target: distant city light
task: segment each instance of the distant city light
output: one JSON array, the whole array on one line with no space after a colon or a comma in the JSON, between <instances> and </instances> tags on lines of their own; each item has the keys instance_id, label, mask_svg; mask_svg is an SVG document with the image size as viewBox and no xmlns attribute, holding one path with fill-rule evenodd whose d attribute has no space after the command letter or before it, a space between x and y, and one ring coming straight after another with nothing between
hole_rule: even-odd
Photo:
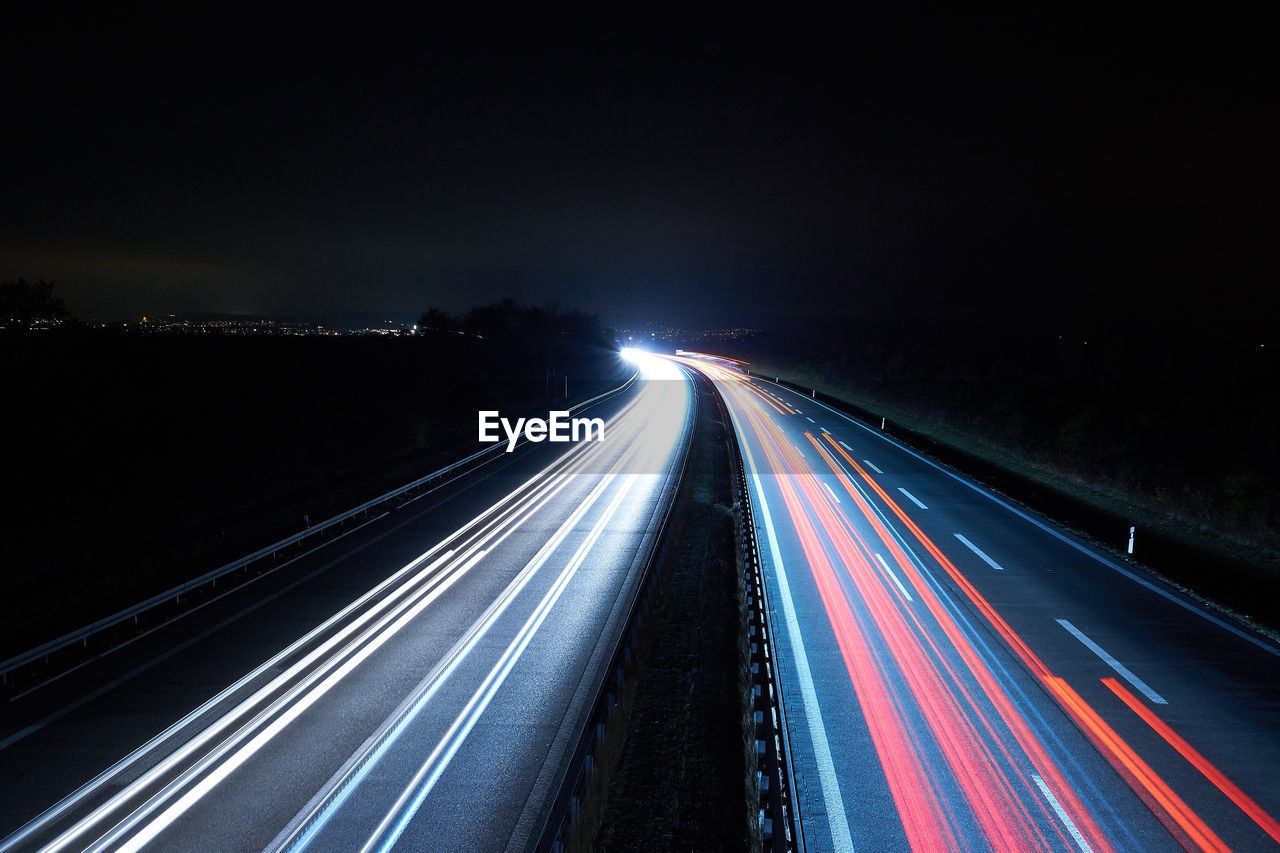
<instances>
[{"instance_id":1,"label":"distant city light","mask_svg":"<svg viewBox=\"0 0 1280 853\"><path fill-rule=\"evenodd\" d=\"M650 323L641 328L617 328L613 329L619 340L634 341L638 335L643 340L646 335L651 342L706 342L719 343L750 339L761 334L763 330L746 327L699 329L692 329L664 326L657 323Z\"/></svg>"},{"instance_id":2,"label":"distant city light","mask_svg":"<svg viewBox=\"0 0 1280 853\"><path fill-rule=\"evenodd\" d=\"M418 324L388 320L383 324L367 326L350 325L337 327L320 323L263 317L227 315L217 316L186 316L171 313L163 315L146 315L132 324L131 333L157 335L275 336L406 336L418 332ZM129 329L131 324L124 322L87 321L91 327Z\"/></svg>"}]
</instances>

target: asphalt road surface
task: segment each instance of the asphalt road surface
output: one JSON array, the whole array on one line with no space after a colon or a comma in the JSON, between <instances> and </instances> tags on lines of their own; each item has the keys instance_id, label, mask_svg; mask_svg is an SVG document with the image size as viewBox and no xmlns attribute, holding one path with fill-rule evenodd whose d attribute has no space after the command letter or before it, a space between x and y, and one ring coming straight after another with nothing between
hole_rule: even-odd
<instances>
[{"instance_id":1,"label":"asphalt road surface","mask_svg":"<svg viewBox=\"0 0 1280 853\"><path fill-rule=\"evenodd\" d=\"M1071 534L808 397L743 373L728 361L685 359L713 379L726 399L743 450L764 569L802 847L808 851L989 850L1260 850L1280 848L1280 648Z\"/></svg>"},{"instance_id":2,"label":"asphalt road surface","mask_svg":"<svg viewBox=\"0 0 1280 853\"><path fill-rule=\"evenodd\" d=\"M694 391L686 376L670 363L648 361L636 389L581 415L606 417L604 441L528 446L235 592L8 704L0 718L0 822L1 850L387 850L497 850L526 848L539 830L602 677L676 482L690 430Z\"/></svg>"}]
</instances>

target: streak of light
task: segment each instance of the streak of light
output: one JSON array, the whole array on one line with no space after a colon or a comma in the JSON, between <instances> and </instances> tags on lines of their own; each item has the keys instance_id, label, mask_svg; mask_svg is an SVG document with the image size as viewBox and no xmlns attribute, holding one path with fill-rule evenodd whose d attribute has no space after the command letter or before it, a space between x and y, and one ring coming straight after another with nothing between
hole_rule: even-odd
<instances>
[{"instance_id":1,"label":"streak of light","mask_svg":"<svg viewBox=\"0 0 1280 853\"><path fill-rule=\"evenodd\" d=\"M917 622L917 632L910 632L894 624L891 610L879 615L878 624L913 687L913 694L938 736L946 758L990 844L1018 850L1034 837L1041 840L1036 846L1049 846L1022 805L1024 799L1014 794L1015 782L1005 767L1016 764L994 722L981 713L979 703L930 638L930 634ZM1101 849L1109 849L1109 843L1063 777L1056 764L992 674L892 537L831 457L810 433L810 440L839 477L864 517L870 522L954 648L1034 767L1054 780L1054 787L1068 792L1066 808ZM925 657L906 640L916 635L932 654ZM1000 761L974 727L975 720L1004 759ZM939 660L943 670L930 674L929 659ZM961 707L971 708L973 722L966 718ZM1025 791L1031 784L1025 777L1019 784ZM871 589L860 585L859 590L867 597ZM846 566L854 562L849 555L844 555Z\"/></svg>"},{"instance_id":2,"label":"streak of light","mask_svg":"<svg viewBox=\"0 0 1280 853\"><path fill-rule=\"evenodd\" d=\"M987 841L997 849L1016 850L1052 846L1024 804L1031 801L1044 810L1046 825L1060 828L1041 797L1018 797L1014 789L1032 790L1031 779L1014 775L1015 760L975 702L960 703L953 690L965 691L954 671L927 637L923 640L902 613L859 546L815 484L814 475L778 475L776 481L853 682L909 843L921 849L962 849L950 800L939 787L941 769L927 762L921 737L930 736ZM742 407L773 471L801 471L804 466L780 431L754 407ZM909 699L889 677L885 656L876 653L873 636L885 642L916 707L928 723L924 732L909 723L904 713ZM874 630L854 614L840 578L847 575L855 583L859 597L874 621ZM1099 837L1099 848L1111 849L1088 813L1074 799L1069 805L1078 811L1079 822ZM1034 765L1052 776L1060 773L1042 749ZM827 543L834 547L842 570L838 571L825 548ZM886 547L898 548L889 537Z\"/></svg>"},{"instance_id":3,"label":"streak of light","mask_svg":"<svg viewBox=\"0 0 1280 853\"><path fill-rule=\"evenodd\" d=\"M1130 708L1243 811L1276 842L1280 843L1280 823L1255 802L1183 738L1113 678L1102 678L1102 683L1110 689Z\"/></svg>"},{"instance_id":4,"label":"streak of light","mask_svg":"<svg viewBox=\"0 0 1280 853\"><path fill-rule=\"evenodd\" d=\"M578 549L467 703L362 848L362 853L370 853L375 849L385 853L393 847L410 822L512 670L615 514L635 482L635 477L624 477L611 502Z\"/></svg>"},{"instance_id":5,"label":"streak of light","mask_svg":"<svg viewBox=\"0 0 1280 853\"><path fill-rule=\"evenodd\" d=\"M1204 822L1136 753L1063 679L1053 675L1048 668L936 545L906 514L881 487L868 477L855 460L831 441L832 446L871 487L885 504L911 532L1006 641L1011 648L1112 764L1177 839L1190 841L1202 850L1220 851L1228 848ZM922 583L912 568L911 575L919 590ZM1053 782L1054 789L1064 790L1059 783Z\"/></svg>"},{"instance_id":6,"label":"streak of light","mask_svg":"<svg viewBox=\"0 0 1280 853\"><path fill-rule=\"evenodd\" d=\"M646 470L657 453L669 451L668 435L653 429L654 420L640 420L630 433L613 434L627 450L552 536L463 636L435 670L415 691L415 695L393 722L384 725L385 735L375 739L378 746L353 767L332 796L301 822L308 828L289 845L289 850L301 850L309 846L408 727L470 651L476 647L519 593L549 560L599 498L621 478L622 485L602 519L597 520L588 540L593 543L635 480L637 475L621 474L627 470ZM680 412L668 408L667 428L680 424ZM439 768L441 772L457 749L452 747ZM422 794L424 799L435 781L435 774ZM662 403L667 394L660 394L654 403ZM489 705L490 694L479 710ZM473 719L465 728L468 732L475 723Z\"/></svg>"},{"instance_id":7,"label":"streak of light","mask_svg":"<svg viewBox=\"0 0 1280 853\"><path fill-rule=\"evenodd\" d=\"M1153 803L1159 808L1152 808L1153 812L1179 841L1184 840L1205 851L1226 851L1230 849L1143 759L1064 680L1055 676L1048 676L1044 682L1061 704L1068 709L1085 732L1131 784L1137 783L1142 789L1135 788L1150 808Z\"/></svg>"},{"instance_id":8,"label":"streak of light","mask_svg":"<svg viewBox=\"0 0 1280 853\"><path fill-rule=\"evenodd\" d=\"M804 460L754 396L716 369L702 368L715 379L724 379L721 390L731 399L739 428L749 430L762 450L814 580L850 676L909 843L922 849L960 849L955 807L940 788L941 772L947 769L988 843L997 849L1048 848L1055 832L1060 843L1073 844L1070 828L1092 842L1090 849L1109 850L1113 846L999 684L873 511L810 432L805 436L826 460L923 600L1008 730L1027 758L1013 755L996 721L986 715L956 667L914 614L906 614L870 562L870 547L823 493L814 474L806 472ZM941 752L945 765L936 766L926 758L926 738ZM1062 800L1045 798L1032 776L1062 793ZM923 728L907 721L907 708L916 708L926 724ZM895 684L887 669L895 665L902 681ZM860 602L871 622L854 610L852 601ZM877 639L890 649L886 656L875 645ZM1044 820L1033 817L1028 808L1038 809ZM1026 760L1038 773L1024 772Z\"/></svg>"},{"instance_id":9,"label":"streak of light","mask_svg":"<svg viewBox=\"0 0 1280 853\"><path fill-rule=\"evenodd\" d=\"M822 796L825 803L828 827L835 849L840 853L852 853L853 847L849 828L824 722L818 700L802 632L791 592L786 567L779 547L770 509L750 448L743 447L755 489L759 510L763 519L769 551L778 585L783 613L797 677L806 709L805 716L817 766Z\"/></svg>"},{"instance_id":10,"label":"streak of light","mask_svg":"<svg viewBox=\"0 0 1280 853\"><path fill-rule=\"evenodd\" d=\"M467 573L492 549L559 494L575 471L582 471L604 451L602 442L576 446L458 530L270 660L4 841L0 849L8 850L66 812L114 776L264 672L268 672L322 633L336 627L335 632L303 657L130 782L43 848L50 851L66 848L138 796L148 798L87 849L101 849L110 844L122 843L121 849L134 850L146 844L292 722ZM624 460L644 447L651 456L654 442L644 441L649 420L640 402L647 400L660 410L666 394L642 393L611 419L615 424L631 422L614 446L628 447ZM646 378L685 378L674 366L655 359L644 367ZM419 566L448 543L479 527L479 532L460 550L450 549L424 569ZM145 790L216 742L216 746L152 794Z\"/></svg>"}]
</instances>

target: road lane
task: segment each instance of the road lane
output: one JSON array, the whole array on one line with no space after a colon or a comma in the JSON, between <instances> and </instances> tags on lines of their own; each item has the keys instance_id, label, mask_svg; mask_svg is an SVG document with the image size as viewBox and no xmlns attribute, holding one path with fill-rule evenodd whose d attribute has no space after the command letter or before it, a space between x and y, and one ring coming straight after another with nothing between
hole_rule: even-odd
<instances>
[{"instance_id":1,"label":"road lane","mask_svg":"<svg viewBox=\"0 0 1280 853\"><path fill-rule=\"evenodd\" d=\"M691 384L670 364L651 364L638 390L607 423L605 442L576 445L450 534L419 542L420 552L347 606L290 644L2 842L0 849L389 849L419 849L427 837L456 850L520 847L547 801L612 650L674 486L691 419ZM51 757L50 744L61 732L82 738L85 725L109 726L113 716L178 671L162 664L107 690L104 696L0 752L10 779L41 774L25 763ZM294 629L289 607L302 593L328 600L322 572L278 600L278 616ZM198 641L171 663L199 667L206 644ZM352 547L335 561L370 559L380 547Z\"/></svg>"},{"instance_id":2,"label":"road lane","mask_svg":"<svg viewBox=\"0 0 1280 853\"><path fill-rule=\"evenodd\" d=\"M808 849L1263 849L1280 841L1271 815L1280 813L1280 796L1268 769L1280 763L1280 659L1273 644L1204 611L1175 592L1112 563L1052 524L1008 504L818 402L707 359L689 361L716 381L732 415L748 468L769 598L775 632L801 835ZM1150 696L1116 682L1117 670L1062 626L1074 626L1152 691ZM783 625L799 627L804 659Z\"/></svg>"}]
</instances>

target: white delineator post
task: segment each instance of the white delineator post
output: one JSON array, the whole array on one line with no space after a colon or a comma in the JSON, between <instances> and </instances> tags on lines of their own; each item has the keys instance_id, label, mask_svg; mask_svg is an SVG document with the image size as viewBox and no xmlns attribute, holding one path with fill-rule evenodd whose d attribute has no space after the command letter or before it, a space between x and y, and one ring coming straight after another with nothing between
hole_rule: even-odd
<instances>
[{"instance_id":1,"label":"white delineator post","mask_svg":"<svg viewBox=\"0 0 1280 853\"><path fill-rule=\"evenodd\" d=\"M1134 542L1136 527L1130 526L1127 554L1132 555L1134 551Z\"/></svg>"}]
</instances>

